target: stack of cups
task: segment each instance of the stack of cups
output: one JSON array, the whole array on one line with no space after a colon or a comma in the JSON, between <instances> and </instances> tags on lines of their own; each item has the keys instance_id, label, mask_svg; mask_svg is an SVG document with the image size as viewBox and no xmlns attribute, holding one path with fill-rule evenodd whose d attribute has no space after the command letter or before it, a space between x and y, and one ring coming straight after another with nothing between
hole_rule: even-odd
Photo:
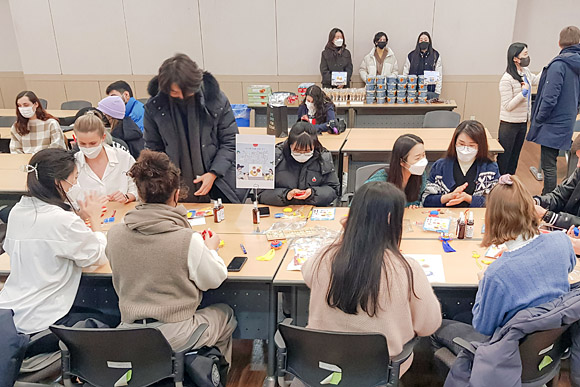
<instances>
[{"instance_id":1,"label":"stack of cups","mask_svg":"<svg viewBox=\"0 0 580 387\"><path fill-rule=\"evenodd\" d=\"M417 90L418 88L417 95L417 100L419 104L425 104L427 100L427 87L425 84L423 75L419 75L418 78L418 83Z\"/></svg>"},{"instance_id":2,"label":"stack of cups","mask_svg":"<svg viewBox=\"0 0 580 387\"><path fill-rule=\"evenodd\" d=\"M377 104L384 104L386 101L386 77L380 75L376 77L376 92Z\"/></svg>"},{"instance_id":3,"label":"stack of cups","mask_svg":"<svg viewBox=\"0 0 580 387\"><path fill-rule=\"evenodd\" d=\"M393 75L391 75L387 77L386 82L386 88L387 92L386 101L389 104L394 104L396 100L397 88L397 76Z\"/></svg>"},{"instance_id":4,"label":"stack of cups","mask_svg":"<svg viewBox=\"0 0 580 387\"><path fill-rule=\"evenodd\" d=\"M376 95L376 91L377 81L376 76L372 76L370 75L366 77L366 103L369 104L373 104L375 103Z\"/></svg>"},{"instance_id":5,"label":"stack of cups","mask_svg":"<svg viewBox=\"0 0 580 387\"><path fill-rule=\"evenodd\" d=\"M412 104L416 103L417 91L417 76L415 75L408 75L407 92L407 103Z\"/></svg>"},{"instance_id":6,"label":"stack of cups","mask_svg":"<svg viewBox=\"0 0 580 387\"><path fill-rule=\"evenodd\" d=\"M396 103L398 104L402 104L406 103L407 81L407 76L403 75L399 75L397 78L397 96Z\"/></svg>"}]
</instances>

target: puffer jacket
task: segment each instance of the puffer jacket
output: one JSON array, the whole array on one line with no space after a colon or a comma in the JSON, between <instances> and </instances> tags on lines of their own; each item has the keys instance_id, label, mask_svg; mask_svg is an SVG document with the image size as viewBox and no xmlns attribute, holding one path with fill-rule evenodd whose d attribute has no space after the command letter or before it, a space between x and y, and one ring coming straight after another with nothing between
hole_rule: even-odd
<instances>
[{"instance_id":1,"label":"puffer jacket","mask_svg":"<svg viewBox=\"0 0 580 387\"><path fill-rule=\"evenodd\" d=\"M580 225L580 168L577 168L571 176L570 176L559 185L552 192L545 195L533 197L537 204L548 210L543 219L545 222L557 227L568 230L572 225L576 226Z\"/></svg>"},{"instance_id":2,"label":"puffer jacket","mask_svg":"<svg viewBox=\"0 0 580 387\"><path fill-rule=\"evenodd\" d=\"M361 64L359 69L359 73L364 82L368 74L369 75L373 76L377 75L377 64L374 55L376 48L375 46L364 58ZM398 63L394 53L392 49L387 47L388 49L387 55L383 63L383 67L380 75L386 76L393 75L398 75Z\"/></svg>"},{"instance_id":3,"label":"puffer jacket","mask_svg":"<svg viewBox=\"0 0 580 387\"><path fill-rule=\"evenodd\" d=\"M541 74L535 75L526 67L524 67L521 75L524 80L526 79L530 85L530 91L527 97L524 97L522 93L522 86L520 82L513 78L507 71L502 77L499 84L499 88L501 100L500 109L500 120L505 122L514 123L520 123L527 122L531 113L531 87L538 84Z\"/></svg>"}]
</instances>

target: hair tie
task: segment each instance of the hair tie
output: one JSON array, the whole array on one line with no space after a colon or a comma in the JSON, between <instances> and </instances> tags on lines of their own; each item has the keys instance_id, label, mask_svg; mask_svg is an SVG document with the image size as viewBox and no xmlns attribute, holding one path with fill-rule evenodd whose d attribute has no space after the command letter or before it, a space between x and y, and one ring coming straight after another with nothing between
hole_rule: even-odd
<instances>
[{"instance_id":1,"label":"hair tie","mask_svg":"<svg viewBox=\"0 0 580 387\"><path fill-rule=\"evenodd\" d=\"M512 184L513 186L513 181L510 174L505 174L499 177L498 184L507 185L511 186Z\"/></svg>"},{"instance_id":2,"label":"hair tie","mask_svg":"<svg viewBox=\"0 0 580 387\"><path fill-rule=\"evenodd\" d=\"M34 172L37 179L38 181L38 164L32 165L29 164L21 166L21 170L26 173L29 173Z\"/></svg>"},{"instance_id":3,"label":"hair tie","mask_svg":"<svg viewBox=\"0 0 580 387\"><path fill-rule=\"evenodd\" d=\"M95 116L95 112L93 110L89 110L85 112L85 115L90 116Z\"/></svg>"}]
</instances>

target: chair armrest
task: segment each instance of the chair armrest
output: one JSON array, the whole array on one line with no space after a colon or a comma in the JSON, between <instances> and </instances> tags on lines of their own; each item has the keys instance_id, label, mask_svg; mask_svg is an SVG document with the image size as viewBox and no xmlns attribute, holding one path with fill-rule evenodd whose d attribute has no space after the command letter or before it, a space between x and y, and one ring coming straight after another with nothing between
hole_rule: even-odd
<instances>
[{"instance_id":1,"label":"chair armrest","mask_svg":"<svg viewBox=\"0 0 580 387\"><path fill-rule=\"evenodd\" d=\"M464 339L460 337L457 337L453 339L453 342L472 354L475 355L476 349L473 345Z\"/></svg>"},{"instance_id":2,"label":"chair armrest","mask_svg":"<svg viewBox=\"0 0 580 387\"><path fill-rule=\"evenodd\" d=\"M192 334L189 339L187 343L185 344L180 348L174 351L174 353L184 353L190 351L197 343L201 337L208 327L208 324L204 323L201 323Z\"/></svg>"},{"instance_id":3,"label":"chair armrest","mask_svg":"<svg viewBox=\"0 0 580 387\"><path fill-rule=\"evenodd\" d=\"M419 337L415 337L408 342L404 344L403 348L400 354L397 355L392 358L391 362L393 366L399 366L409 358L413 352L414 347L419 340L420 339Z\"/></svg>"},{"instance_id":4,"label":"chair armrest","mask_svg":"<svg viewBox=\"0 0 580 387\"><path fill-rule=\"evenodd\" d=\"M286 346L284 341L281 335L277 329L274 338L275 344L277 348L286 349ZM291 325L291 324L293 320L290 318L286 318L279 324Z\"/></svg>"}]
</instances>

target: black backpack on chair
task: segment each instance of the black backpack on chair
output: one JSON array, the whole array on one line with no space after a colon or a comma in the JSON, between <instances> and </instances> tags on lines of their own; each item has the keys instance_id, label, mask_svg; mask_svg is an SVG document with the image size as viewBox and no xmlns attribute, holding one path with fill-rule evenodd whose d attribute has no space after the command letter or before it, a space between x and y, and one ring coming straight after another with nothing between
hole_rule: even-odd
<instances>
[{"instance_id":1,"label":"black backpack on chair","mask_svg":"<svg viewBox=\"0 0 580 387\"><path fill-rule=\"evenodd\" d=\"M229 368L229 364L216 346L210 347L205 346L190 352L185 355L185 385L199 387L225 387L227 382L227 376Z\"/></svg>"}]
</instances>

